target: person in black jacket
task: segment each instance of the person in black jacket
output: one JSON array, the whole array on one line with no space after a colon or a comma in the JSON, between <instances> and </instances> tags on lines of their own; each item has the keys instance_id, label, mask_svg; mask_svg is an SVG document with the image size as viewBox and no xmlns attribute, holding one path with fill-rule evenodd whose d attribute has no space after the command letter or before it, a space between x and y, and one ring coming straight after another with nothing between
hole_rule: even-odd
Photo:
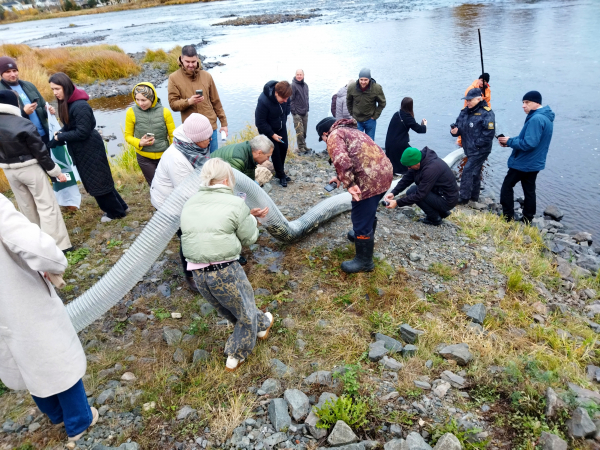
<instances>
[{"instance_id":1,"label":"person in black jacket","mask_svg":"<svg viewBox=\"0 0 600 450\"><path fill-rule=\"evenodd\" d=\"M271 158L275 169L276 176L280 181L281 187L287 187L287 182L291 180L285 173L284 166L288 148L288 141L286 122L291 109L290 102L290 98L292 94L292 89L290 85L287 81L270 81L263 87L263 92L259 97L255 113L255 123L259 134L263 134L269 138L274 144L274 150Z\"/></svg>"},{"instance_id":2,"label":"person in black jacket","mask_svg":"<svg viewBox=\"0 0 600 450\"><path fill-rule=\"evenodd\" d=\"M412 147L404 150L401 163L409 169L389 194L384 197L389 203L386 208L392 209L398 206L408 206L416 203L427 215L421 221L426 224L438 226L442 224L444 218L450 215L458 200L458 185L454 175L449 166L432 150L425 146L421 151ZM410 186L414 182L415 186L410 187L404 197L394 201L396 196Z\"/></svg>"},{"instance_id":3,"label":"person in black jacket","mask_svg":"<svg viewBox=\"0 0 600 450\"><path fill-rule=\"evenodd\" d=\"M61 168L53 161L34 124L29 120L22 117L17 94L9 90L1 90L0 95L0 167L4 172L13 192L20 211L25 215L30 222L37 225L54 239L58 247L64 251L70 250L72 246L68 234L61 212L51 185L48 181L48 176L57 177L60 182L68 181L66 175L61 173Z\"/></svg>"},{"instance_id":4,"label":"person in black jacket","mask_svg":"<svg viewBox=\"0 0 600 450\"><path fill-rule=\"evenodd\" d=\"M115 219L124 217L128 211L128 206L115 189L111 172L102 138L95 128L96 124L93 112L87 101L89 97L83 90L76 88L70 78L62 72L58 72L50 77L49 82L54 94L58 101L58 115L64 126L59 132L55 133L49 145L52 148L66 143L76 166L86 191L95 198L99 207L105 212L100 222L108 222Z\"/></svg>"},{"instance_id":5,"label":"person in black jacket","mask_svg":"<svg viewBox=\"0 0 600 450\"><path fill-rule=\"evenodd\" d=\"M392 163L394 174L404 174L409 169L401 164L401 158L403 153L406 148L410 147L409 138L409 130L411 129L420 134L427 132L427 120L423 118L420 125L414 120L413 103L413 99L407 96L402 100L400 110L393 115L388 127L385 144L385 150L386 154Z\"/></svg>"}]
</instances>

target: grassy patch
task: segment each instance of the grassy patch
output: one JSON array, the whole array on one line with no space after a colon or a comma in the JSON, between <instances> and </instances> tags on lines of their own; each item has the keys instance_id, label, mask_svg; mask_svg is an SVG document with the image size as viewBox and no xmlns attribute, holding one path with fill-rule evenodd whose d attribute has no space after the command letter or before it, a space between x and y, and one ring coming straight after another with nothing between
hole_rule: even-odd
<instances>
[{"instance_id":1,"label":"grassy patch","mask_svg":"<svg viewBox=\"0 0 600 450\"><path fill-rule=\"evenodd\" d=\"M447 265L442 263L436 262L429 267L429 271L441 277L447 281L451 280L457 275L457 271L451 267Z\"/></svg>"},{"instance_id":2,"label":"grassy patch","mask_svg":"<svg viewBox=\"0 0 600 450\"><path fill-rule=\"evenodd\" d=\"M154 63L168 63L168 70L170 73L178 70L179 66L178 59L181 53L181 46L177 46L167 52L161 49L157 50L153 50L147 49L143 62Z\"/></svg>"},{"instance_id":3,"label":"grassy patch","mask_svg":"<svg viewBox=\"0 0 600 450\"><path fill-rule=\"evenodd\" d=\"M90 249L88 248L82 247L73 251L67 252L66 255L67 260L70 266L74 265L86 258L90 253Z\"/></svg>"}]
</instances>

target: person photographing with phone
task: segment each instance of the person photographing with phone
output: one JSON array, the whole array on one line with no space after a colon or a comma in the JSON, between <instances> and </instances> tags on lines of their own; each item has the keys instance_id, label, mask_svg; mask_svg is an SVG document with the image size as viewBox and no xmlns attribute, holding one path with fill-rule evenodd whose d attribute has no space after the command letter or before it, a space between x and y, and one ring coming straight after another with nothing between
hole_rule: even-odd
<instances>
[{"instance_id":1,"label":"person photographing with phone","mask_svg":"<svg viewBox=\"0 0 600 450\"><path fill-rule=\"evenodd\" d=\"M134 106L129 108L126 113L125 140L135 148L137 161L147 182L151 186L160 158L173 141L173 133L176 128L171 113L168 108L163 107L153 84L148 82L138 83L131 92L135 102Z\"/></svg>"},{"instance_id":2,"label":"person photographing with phone","mask_svg":"<svg viewBox=\"0 0 600 450\"><path fill-rule=\"evenodd\" d=\"M327 150L338 176L331 179L329 183L343 184L352 197L352 206L351 217L353 230L348 233L348 238L355 243L356 255L353 260L342 262L341 269L347 273L367 272L374 269L373 255L374 249L374 235L377 221L376 216L377 207L383 196L389 188L393 178L392 164L383 151L367 134L358 130L355 119L345 119L337 121L332 117L327 117L319 122L316 127L319 139L327 144Z\"/></svg>"}]
</instances>

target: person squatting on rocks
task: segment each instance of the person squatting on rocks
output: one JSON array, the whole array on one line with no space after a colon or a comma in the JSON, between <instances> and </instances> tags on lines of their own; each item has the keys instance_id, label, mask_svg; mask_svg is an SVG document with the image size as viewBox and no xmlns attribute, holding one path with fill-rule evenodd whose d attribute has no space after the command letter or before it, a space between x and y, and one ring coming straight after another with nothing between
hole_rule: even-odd
<instances>
[{"instance_id":1,"label":"person squatting on rocks","mask_svg":"<svg viewBox=\"0 0 600 450\"><path fill-rule=\"evenodd\" d=\"M158 210L173 191L195 169L204 165L210 157L210 146L213 133L212 124L208 118L198 113L192 113L183 124L176 128L173 134L173 144L163 153L156 170L150 190L151 203ZM187 270L187 266L181 244L180 247L180 257L187 285L190 290L197 292L192 272ZM180 228L176 234L181 239L182 232Z\"/></svg>"},{"instance_id":2,"label":"person squatting on rocks","mask_svg":"<svg viewBox=\"0 0 600 450\"><path fill-rule=\"evenodd\" d=\"M173 133L175 126L170 110L162 105L153 83L143 82L136 85L132 91L135 105L126 111L126 122L124 134L126 142L135 148L137 162L148 184L151 185L156 169L162 155L171 144L173 140Z\"/></svg>"},{"instance_id":3,"label":"person squatting on rocks","mask_svg":"<svg viewBox=\"0 0 600 450\"><path fill-rule=\"evenodd\" d=\"M61 182L67 182L66 175L61 173L61 169L52 159L46 146L42 141L34 124L29 120L22 117L16 93L8 90L0 91L0 167L4 172L12 190L20 210L29 221L41 227L43 231L51 236L61 250L66 251L72 248L68 233L56 197L47 177L56 177Z\"/></svg>"},{"instance_id":4,"label":"person squatting on rocks","mask_svg":"<svg viewBox=\"0 0 600 450\"><path fill-rule=\"evenodd\" d=\"M347 88L347 108L349 113L356 121L359 130L365 132L373 141L375 140L376 122L386 105L386 100L382 88L371 76L371 71L367 68L363 68L359 74L359 79Z\"/></svg>"},{"instance_id":5,"label":"person squatting on rocks","mask_svg":"<svg viewBox=\"0 0 600 450\"><path fill-rule=\"evenodd\" d=\"M332 99L332 113L333 117L337 120L346 119L350 119L353 117L348 110L347 103L347 98L348 90L354 86L356 80L349 80L347 84L343 87L339 89Z\"/></svg>"},{"instance_id":6,"label":"person squatting on rocks","mask_svg":"<svg viewBox=\"0 0 600 450\"><path fill-rule=\"evenodd\" d=\"M278 82L273 80L266 83L258 99L257 106L255 112L255 123L259 134L264 134L274 143L274 150L271 158L275 171L275 175L280 181L281 187L287 187L287 182L292 180L285 173L285 162L288 149L287 123L287 117L291 111L290 98L292 94L292 88L287 81L282 81Z\"/></svg>"},{"instance_id":7,"label":"person squatting on rocks","mask_svg":"<svg viewBox=\"0 0 600 450\"><path fill-rule=\"evenodd\" d=\"M185 45L178 60L180 68L169 76L168 85L168 100L172 111L181 111L181 119L183 123L193 113L201 114L209 119L213 130L210 153L218 149L217 117L221 125L220 132L228 133L227 119L215 84L211 74L203 69L195 47L191 45Z\"/></svg>"},{"instance_id":8,"label":"person squatting on rocks","mask_svg":"<svg viewBox=\"0 0 600 450\"><path fill-rule=\"evenodd\" d=\"M273 152L273 142L264 135L259 135L250 140L235 144L231 144L223 147L211 154L211 158L220 158L229 163L232 167L241 172L253 180L255 180L255 173L258 165L262 164L270 158Z\"/></svg>"},{"instance_id":9,"label":"person squatting on rocks","mask_svg":"<svg viewBox=\"0 0 600 450\"><path fill-rule=\"evenodd\" d=\"M487 102L488 105L491 109L491 89L489 85L490 75L487 73L483 73L480 77L471 84L465 91L465 97L467 96L469 91L476 88L481 90L483 99ZM460 136L457 139L457 145L462 146L462 140ZM464 107L467 107L467 101L465 98Z\"/></svg>"},{"instance_id":10,"label":"person squatting on rocks","mask_svg":"<svg viewBox=\"0 0 600 450\"><path fill-rule=\"evenodd\" d=\"M53 136L49 144L50 148L67 144L69 152L78 170L83 185L88 193L95 198L98 205L104 212L101 222L109 222L114 219L125 217L129 210L128 206L116 190L107 157L103 139L95 128L96 122L92 109L87 102L90 98L84 90L75 87L71 79L65 73L59 72L52 75L49 80L50 86L58 102L58 115L63 125L62 129Z\"/></svg>"},{"instance_id":11,"label":"person squatting on rocks","mask_svg":"<svg viewBox=\"0 0 600 450\"><path fill-rule=\"evenodd\" d=\"M243 245L250 245L257 241L259 233L256 220L242 198L234 194L235 179L231 166L219 158L211 158L202 168L200 190L185 203L181 216L182 242L188 270L192 270L196 285L202 295L217 311L222 316L234 325L234 331L225 344L225 354L227 355L226 370L231 372L236 370L248 357L255 347L257 338L263 340L267 338L273 322L273 314L260 312L255 303L253 289L238 260ZM268 213L268 208L264 208L262 218Z\"/></svg>"},{"instance_id":12,"label":"person squatting on rocks","mask_svg":"<svg viewBox=\"0 0 600 450\"><path fill-rule=\"evenodd\" d=\"M549 106L542 106L542 95L537 91L531 91L524 94L522 107L527 116L523 127L518 137L498 137L500 145L504 147L511 147L513 150L508 160L508 172L502 184L500 198L504 216L507 221L514 220L514 186L520 181L524 194L523 217L524 222L531 222L536 212L536 179L539 172L544 169L547 155L553 132L553 123L555 115Z\"/></svg>"},{"instance_id":13,"label":"person squatting on rocks","mask_svg":"<svg viewBox=\"0 0 600 450\"><path fill-rule=\"evenodd\" d=\"M316 127L319 139L326 142L328 152L338 176L333 178L329 182L335 182L339 188L341 181L352 196L352 204L351 216L353 231L348 234L348 238L355 243L356 255L353 260L343 262L341 266L342 270L347 273L353 273L373 270L374 235L377 221L376 213L379 202L389 188L393 178L392 165L380 147L376 145L369 136L358 130L355 119L345 119L336 122L334 118L328 117L319 122Z\"/></svg>"},{"instance_id":14,"label":"person squatting on rocks","mask_svg":"<svg viewBox=\"0 0 600 450\"><path fill-rule=\"evenodd\" d=\"M46 103L43 97L36 87L31 83L19 79L19 71L15 59L3 55L0 59L0 72L1 76L0 85L0 91L5 90L13 90L18 94L19 100L19 106L21 110L32 122L35 126L44 144L48 145L50 138L49 134L48 119L46 108ZM55 109L49 105L50 114L55 114Z\"/></svg>"},{"instance_id":15,"label":"person squatting on rocks","mask_svg":"<svg viewBox=\"0 0 600 450\"><path fill-rule=\"evenodd\" d=\"M306 138L309 107L309 88L304 79L304 72L302 69L298 69L292 81L292 95L290 99L290 106L297 138L298 149L300 153L306 153L312 150L306 146Z\"/></svg>"},{"instance_id":16,"label":"person squatting on rocks","mask_svg":"<svg viewBox=\"0 0 600 450\"><path fill-rule=\"evenodd\" d=\"M425 224L438 226L442 224L444 218L448 217L458 201L459 189L454 174L448 165L432 150L427 147L420 151L412 146L403 151L402 164L408 168L408 172L403 176L394 188L385 198L389 203L386 208L392 209L397 207L408 206L416 203L427 216L420 220ZM393 198L413 184L416 184L409 188L405 196L397 200Z\"/></svg>"},{"instance_id":17,"label":"person squatting on rocks","mask_svg":"<svg viewBox=\"0 0 600 450\"><path fill-rule=\"evenodd\" d=\"M3 281L0 285L0 329L2 333L0 340L0 379L9 389L29 391L41 412L47 415L53 424L63 423L70 443L79 440L88 428L97 422L99 415L95 408L89 406L82 379L86 371L86 358L82 346L61 299L57 296L52 285L48 280L52 274L59 275L65 271L69 263L52 238L15 209L12 203L0 194L0 266L2 270Z\"/></svg>"},{"instance_id":18,"label":"person squatting on rocks","mask_svg":"<svg viewBox=\"0 0 600 450\"><path fill-rule=\"evenodd\" d=\"M495 131L495 116L492 110L482 98L480 88L473 88L466 94L467 106L463 108L450 132L454 136L462 136L463 148L467 161L463 169L460 186L460 197L458 203L462 205L467 204L470 200L475 201L479 200L481 181L482 167L491 152Z\"/></svg>"},{"instance_id":19,"label":"person squatting on rocks","mask_svg":"<svg viewBox=\"0 0 600 450\"><path fill-rule=\"evenodd\" d=\"M401 106L398 112L394 113L388 127L385 144L385 152L392 163L394 174L405 174L408 168L401 163L402 154L406 148L410 147L409 138L409 130L411 129L420 134L426 133L427 129L427 120L423 118L420 125L414 120L413 103L413 99L409 97L405 97L401 102Z\"/></svg>"}]
</instances>

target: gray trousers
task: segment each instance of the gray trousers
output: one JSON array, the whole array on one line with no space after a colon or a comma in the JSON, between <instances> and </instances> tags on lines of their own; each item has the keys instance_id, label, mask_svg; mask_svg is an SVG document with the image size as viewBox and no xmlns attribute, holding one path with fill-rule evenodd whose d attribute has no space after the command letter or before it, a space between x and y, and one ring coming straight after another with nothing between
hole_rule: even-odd
<instances>
[{"instance_id":1,"label":"gray trousers","mask_svg":"<svg viewBox=\"0 0 600 450\"><path fill-rule=\"evenodd\" d=\"M240 359L246 359L255 347L258 332L267 330L270 325L270 321L266 315L256 307L254 296L254 292L242 267L237 261L229 266L215 271L208 271L194 270L193 275L196 285L202 295L219 313L234 325L234 331L227 341L225 347L225 354Z\"/></svg>"},{"instance_id":2,"label":"gray trousers","mask_svg":"<svg viewBox=\"0 0 600 450\"><path fill-rule=\"evenodd\" d=\"M308 113L304 115L293 114L293 120L297 138L297 143L299 151L307 151L306 142L306 138L308 118Z\"/></svg>"},{"instance_id":3,"label":"gray trousers","mask_svg":"<svg viewBox=\"0 0 600 450\"><path fill-rule=\"evenodd\" d=\"M490 152L481 154L469 156L463 170L460 185L460 191L459 195L461 199L469 200L470 199L477 201L479 199L481 183L482 168L490 153Z\"/></svg>"}]
</instances>

